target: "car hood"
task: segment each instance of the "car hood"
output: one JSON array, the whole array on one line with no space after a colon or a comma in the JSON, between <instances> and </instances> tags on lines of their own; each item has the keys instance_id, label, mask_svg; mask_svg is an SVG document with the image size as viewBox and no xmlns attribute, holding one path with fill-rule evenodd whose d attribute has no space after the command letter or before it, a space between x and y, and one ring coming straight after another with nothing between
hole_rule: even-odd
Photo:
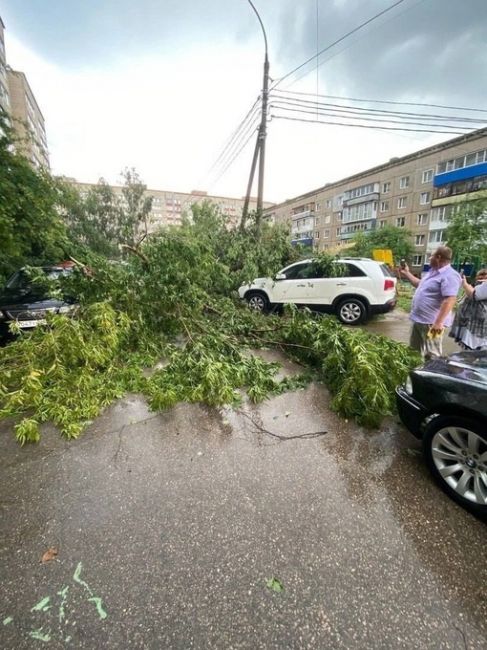
<instances>
[{"instance_id":1,"label":"car hood","mask_svg":"<svg viewBox=\"0 0 487 650\"><path fill-rule=\"evenodd\" d=\"M256 286L263 287L270 283L273 283L274 281L272 278L268 277L260 277L262 278L257 278L252 281L253 282L247 283L241 286L247 287L254 286Z\"/></svg>"},{"instance_id":2,"label":"car hood","mask_svg":"<svg viewBox=\"0 0 487 650\"><path fill-rule=\"evenodd\" d=\"M427 363L422 370L431 373L441 375L446 375L450 377L473 382L487 384L487 350L485 351L466 351L454 354L448 357L437 358Z\"/></svg>"}]
</instances>

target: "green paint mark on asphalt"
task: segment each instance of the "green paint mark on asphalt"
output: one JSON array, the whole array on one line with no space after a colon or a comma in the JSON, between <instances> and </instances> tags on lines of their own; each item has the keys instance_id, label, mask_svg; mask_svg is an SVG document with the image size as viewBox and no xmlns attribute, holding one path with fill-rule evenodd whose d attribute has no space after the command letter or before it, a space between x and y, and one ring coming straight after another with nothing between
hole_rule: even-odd
<instances>
[{"instance_id":1,"label":"green paint mark on asphalt","mask_svg":"<svg viewBox=\"0 0 487 650\"><path fill-rule=\"evenodd\" d=\"M42 627L38 629L30 632L29 631L29 636L32 638L46 643L50 641L51 639L50 635L47 633L43 633L43 629Z\"/></svg>"},{"instance_id":2,"label":"green paint mark on asphalt","mask_svg":"<svg viewBox=\"0 0 487 650\"><path fill-rule=\"evenodd\" d=\"M107 616L107 614L102 605L102 599L98 597L92 597L88 599L89 601L94 603L96 607L98 613L101 620L105 619Z\"/></svg>"},{"instance_id":3,"label":"green paint mark on asphalt","mask_svg":"<svg viewBox=\"0 0 487 650\"><path fill-rule=\"evenodd\" d=\"M62 598L61 603L59 609L59 623L62 623L65 618L65 608L69 586L65 586L58 592L57 592L60 597Z\"/></svg>"},{"instance_id":4,"label":"green paint mark on asphalt","mask_svg":"<svg viewBox=\"0 0 487 650\"><path fill-rule=\"evenodd\" d=\"M8 625L13 622L13 618L10 616L9 616L4 619L3 620L3 624L4 626Z\"/></svg>"},{"instance_id":5,"label":"green paint mark on asphalt","mask_svg":"<svg viewBox=\"0 0 487 650\"><path fill-rule=\"evenodd\" d=\"M32 607L31 611L42 611L44 612L49 610L50 608L49 601L50 603L50 598L51 597L47 596L40 601L35 605Z\"/></svg>"},{"instance_id":6,"label":"green paint mark on asphalt","mask_svg":"<svg viewBox=\"0 0 487 650\"><path fill-rule=\"evenodd\" d=\"M107 616L106 612L102 606L102 599L96 596L88 584L81 578L82 564L83 563L79 562L76 568L75 572L73 576L73 580L85 588L88 593L90 597L88 600L94 603L98 612L100 619L104 620Z\"/></svg>"},{"instance_id":7,"label":"green paint mark on asphalt","mask_svg":"<svg viewBox=\"0 0 487 650\"><path fill-rule=\"evenodd\" d=\"M277 593L280 593L284 591L284 587L280 580L274 577L267 580L266 584L267 588L268 588Z\"/></svg>"}]
</instances>

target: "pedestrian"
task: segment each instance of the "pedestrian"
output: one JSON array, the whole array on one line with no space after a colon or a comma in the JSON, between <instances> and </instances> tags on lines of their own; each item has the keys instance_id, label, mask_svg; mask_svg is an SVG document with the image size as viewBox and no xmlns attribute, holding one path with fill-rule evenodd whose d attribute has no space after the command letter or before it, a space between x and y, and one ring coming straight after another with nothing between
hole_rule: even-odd
<instances>
[{"instance_id":1,"label":"pedestrian","mask_svg":"<svg viewBox=\"0 0 487 650\"><path fill-rule=\"evenodd\" d=\"M411 273L407 264L402 264L399 271L416 289L413 298L410 317L412 324L410 339L410 346L419 352L423 358L442 356L442 343L444 328L451 325L453 319L452 312L462 281L460 274L451 267L452 251L448 246L439 246L432 254L429 261L430 269L420 280Z\"/></svg>"},{"instance_id":2,"label":"pedestrian","mask_svg":"<svg viewBox=\"0 0 487 650\"><path fill-rule=\"evenodd\" d=\"M480 269L477 274L475 286L470 285L464 276L462 279L462 285L465 294L457 310L449 336L453 338L463 348L469 350L483 350L487 349L487 267Z\"/></svg>"}]
</instances>

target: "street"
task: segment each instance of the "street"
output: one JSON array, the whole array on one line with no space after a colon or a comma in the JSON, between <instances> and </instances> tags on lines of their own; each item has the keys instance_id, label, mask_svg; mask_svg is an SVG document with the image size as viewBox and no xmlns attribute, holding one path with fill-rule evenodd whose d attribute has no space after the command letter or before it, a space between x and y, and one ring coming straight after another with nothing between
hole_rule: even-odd
<instances>
[{"instance_id":1,"label":"street","mask_svg":"<svg viewBox=\"0 0 487 650\"><path fill-rule=\"evenodd\" d=\"M387 419L379 430L369 431L336 416L329 408L330 395L323 385L312 384L307 389L276 397L256 406L245 402L237 412L182 404L161 414L151 413L139 397L131 394L108 409L79 440L68 442L47 426L39 446L18 447L8 421L0 425L2 496L0 563L2 588L0 637L2 648L362 648L483 648L487 647L485 525L451 502L430 480L417 443L394 418ZM265 358L281 360L288 374L299 368L268 351Z\"/></svg>"}]
</instances>

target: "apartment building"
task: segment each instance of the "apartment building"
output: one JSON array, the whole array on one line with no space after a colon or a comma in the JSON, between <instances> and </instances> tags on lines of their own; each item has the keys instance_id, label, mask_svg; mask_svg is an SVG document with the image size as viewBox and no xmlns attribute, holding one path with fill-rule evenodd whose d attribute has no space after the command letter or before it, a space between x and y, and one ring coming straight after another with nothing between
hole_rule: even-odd
<instances>
[{"instance_id":1,"label":"apartment building","mask_svg":"<svg viewBox=\"0 0 487 650\"><path fill-rule=\"evenodd\" d=\"M162 227L181 226L183 215L189 212L192 205L208 201L218 206L225 217L229 228L237 227L240 223L245 197L239 199L234 198L210 195L205 191L194 190L188 193L161 190L147 189L147 195L152 197L152 209L150 217L149 231L153 232ZM78 182L74 179L66 179L76 187L83 196L95 185L87 183ZM257 199L251 197L249 204L249 210L255 210L257 205ZM110 186L118 194L122 194L122 186ZM268 202L263 204L265 209L274 205Z\"/></svg>"},{"instance_id":2,"label":"apartment building","mask_svg":"<svg viewBox=\"0 0 487 650\"><path fill-rule=\"evenodd\" d=\"M8 86L6 57L4 35L5 26L0 16L0 108L7 112L10 112L10 102Z\"/></svg>"},{"instance_id":3,"label":"apartment building","mask_svg":"<svg viewBox=\"0 0 487 650\"><path fill-rule=\"evenodd\" d=\"M44 118L24 73L7 67L7 75L10 98L10 114L12 118L12 125L19 139L18 149L37 167L49 168L49 160Z\"/></svg>"},{"instance_id":4,"label":"apartment building","mask_svg":"<svg viewBox=\"0 0 487 650\"><path fill-rule=\"evenodd\" d=\"M415 253L411 261L414 272L420 271L432 250L443 241L448 218L452 209L461 202L487 196L487 128L483 128L377 166L264 210L264 218L274 223L286 223L290 229L292 242L310 245L317 250L329 250L335 252L347 247L355 234L391 225L411 231Z\"/></svg>"}]
</instances>

